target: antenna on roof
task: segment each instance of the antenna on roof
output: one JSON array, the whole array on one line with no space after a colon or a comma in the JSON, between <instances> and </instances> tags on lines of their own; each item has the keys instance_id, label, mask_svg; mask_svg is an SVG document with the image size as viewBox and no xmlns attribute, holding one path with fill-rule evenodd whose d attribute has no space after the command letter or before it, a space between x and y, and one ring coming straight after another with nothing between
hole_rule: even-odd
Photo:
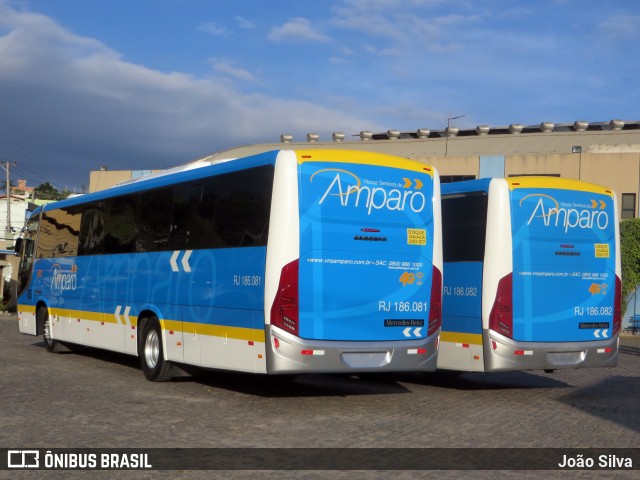
<instances>
[{"instance_id":1,"label":"antenna on roof","mask_svg":"<svg viewBox=\"0 0 640 480\"><path fill-rule=\"evenodd\" d=\"M447 118L447 128L448 130L451 126L451 121L454 120L465 117L467 115L465 114L453 117L451 112Z\"/></svg>"},{"instance_id":2,"label":"antenna on roof","mask_svg":"<svg viewBox=\"0 0 640 480\"><path fill-rule=\"evenodd\" d=\"M456 135L458 130L454 126L453 129L451 124L452 120L454 120L465 117L467 115L465 114L453 117L451 112L447 119L446 139L445 144L445 157L447 156L448 150L448 141L449 137L454 136Z\"/></svg>"}]
</instances>

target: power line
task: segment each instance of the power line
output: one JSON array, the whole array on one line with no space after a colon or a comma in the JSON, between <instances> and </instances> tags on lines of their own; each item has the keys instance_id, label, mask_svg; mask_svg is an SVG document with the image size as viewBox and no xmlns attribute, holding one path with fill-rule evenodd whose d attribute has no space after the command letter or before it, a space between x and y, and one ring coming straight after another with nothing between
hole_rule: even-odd
<instances>
[{"instance_id":1,"label":"power line","mask_svg":"<svg viewBox=\"0 0 640 480\"><path fill-rule=\"evenodd\" d=\"M57 188L61 190L66 186L64 182L57 178L61 171L54 168L36 152L18 141L10 135L0 129L0 146L9 147L9 153L8 157L17 158L22 157L21 164L17 169L19 171L23 168L29 171L31 176L39 179L52 184ZM39 165L40 174L26 167L27 160L28 158L31 162ZM0 155L0 161L9 161L6 159Z\"/></svg>"}]
</instances>

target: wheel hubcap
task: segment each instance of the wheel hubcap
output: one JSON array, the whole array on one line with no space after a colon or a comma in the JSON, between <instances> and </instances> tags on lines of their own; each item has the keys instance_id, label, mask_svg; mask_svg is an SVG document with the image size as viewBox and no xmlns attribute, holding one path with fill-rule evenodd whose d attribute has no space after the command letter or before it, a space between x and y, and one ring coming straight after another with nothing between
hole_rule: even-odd
<instances>
[{"instance_id":1,"label":"wheel hubcap","mask_svg":"<svg viewBox=\"0 0 640 480\"><path fill-rule=\"evenodd\" d=\"M43 338L46 343L51 343L51 327L50 320L51 319L47 318L44 323Z\"/></svg>"},{"instance_id":2,"label":"wheel hubcap","mask_svg":"<svg viewBox=\"0 0 640 480\"><path fill-rule=\"evenodd\" d=\"M159 360L160 348L159 338L156 331L152 330L146 337L144 354L146 363L151 369L155 368Z\"/></svg>"}]
</instances>

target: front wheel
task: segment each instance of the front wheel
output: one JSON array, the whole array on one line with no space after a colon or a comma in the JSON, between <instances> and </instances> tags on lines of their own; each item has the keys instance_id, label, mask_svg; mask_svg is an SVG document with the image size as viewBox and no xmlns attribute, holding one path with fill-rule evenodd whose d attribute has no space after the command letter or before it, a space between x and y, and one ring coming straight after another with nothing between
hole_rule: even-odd
<instances>
[{"instance_id":1,"label":"front wheel","mask_svg":"<svg viewBox=\"0 0 640 480\"><path fill-rule=\"evenodd\" d=\"M163 382L172 379L172 367L171 363L165 360L162 344L162 335L159 321L157 317L153 316L144 323L139 349L139 354L141 361L141 366L146 378L151 381Z\"/></svg>"},{"instance_id":2,"label":"front wheel","mask_svg":"<svg viewBox=\"0 0 640 480\"><path fill-rule=\"evenodd\" d=\"M60 352L66 350L64 345L52 338L52 327L51 318L49 317L47 308L42 307L37 310L36 319L37 325L42 333L45 347L48 352Z\"/></svg>"}]
</instances>

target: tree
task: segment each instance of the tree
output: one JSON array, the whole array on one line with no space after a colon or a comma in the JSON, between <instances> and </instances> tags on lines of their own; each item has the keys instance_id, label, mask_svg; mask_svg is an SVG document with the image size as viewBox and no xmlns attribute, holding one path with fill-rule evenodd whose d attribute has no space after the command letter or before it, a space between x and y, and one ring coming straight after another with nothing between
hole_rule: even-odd
<instances>
[{"instance_id":1,"label":"tree","mask_svg":"<svg viewBox=\"0 0 640 480\"><path fill-rule=\"evenodd\" d=\"M36 198L48 200L59 200L65 198L64 194L60 192L48 182L47 182L40 185L34 189Z\"/></svg>"},{"instance_id":2,"label":"tree","mask_svg":"<svg viewBox=\"0 0 640 480\"><path fill-rule=\"evenodd\" d=\"M6 192L7 190L7 188L6 181L4 182L0 182L0 191L2 191ZM13 180L11 180L9 185L9 189L13 188L15 185Z\"/></svg>"}]
</instances>

